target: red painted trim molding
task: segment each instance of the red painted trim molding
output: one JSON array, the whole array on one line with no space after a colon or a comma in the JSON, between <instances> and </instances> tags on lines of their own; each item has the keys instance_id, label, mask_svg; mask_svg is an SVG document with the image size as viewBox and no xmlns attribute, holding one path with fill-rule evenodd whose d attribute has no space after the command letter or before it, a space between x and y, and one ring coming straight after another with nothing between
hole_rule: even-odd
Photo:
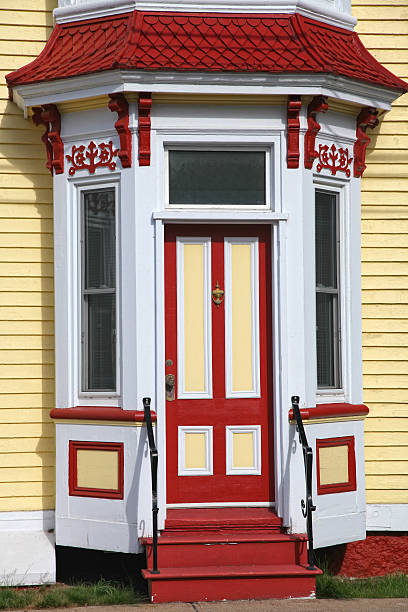
<instances>
[{"instance_id":1,"label":"red painted trim molding","mask_svg":"<svg viewBox=\"0 0 408 612\"><path fill-rule=\"evenodd\" d=\"M129 168L132 164L132 147L131 134L129 128L129 105L123 93L116 93L112 94L109 94L110 100L108 106L111 111L118 113L118 118L115 123L115 127L120 139L120 149L118 153L123 168Z\"/></svg>"},{"instance_id":2,"label":"red painted trim molding","mask_svg":"<svg viewBox=\"0 0 408 612\"><path fill-rule=\"evenodd\" d=\"M118 407L88 406L90 407L81 406L70 408L56 408L50 411L50 417L54 419L87 420L117 421L130 422L144 422L144 412L140 411L124 410ZM152 411L152 421L156 421L157 417L156 413Z\"/></svg>"},{"instance_id":3,"label":"red painted trim molding","mask_svg":"<svg viewBox=\"0 0 408 612\"><path fill-rule=\"evenodd\" d=\"M356 135L357 139L354 145L354 177L358 178L362 176L366 168L365 159L367 147L370 142L370 138L366 133L367 128L373 129L378 125L379 121L377 116L379 112L374 108L366 107L361 110L356 121Z\"/></svg>"},{"instance_id":4,"label":"red painted trim molding","mask_svg":"<svg viewBox=\"0 0 408 612\"><path fill-rule=\"evenodd\" d=\"M288 95L287 118L287 168L298 168L300 157L299 141L300 123L299 116L302 104L300 96L294 95Z\"/></svg>"},{"instance_id":5,"label":"red painted trim molding","mask_svg":"<svg viewBox=\"0 0 408 612\"><path fill-rule=\"evenodd\" d=\"M327 97L319 95L314 97L308 106L307 115L308 128L305 134L304 141L304 165L306 169L312 169L314 161L318 155L315 149L315 143L316 137L321 127L316 117L317 113L326 113L328 109Z\"/></svg>"},{"instance_id":6,"label":"red painted trim molding","mask_svg":"<svg viewBox=\"0 0 408 612\"><path fill-rule=\"evenodd\" d=\"M138 111L139 125L139 166L150 166L150 157L151 153L150 146L151 124L151 120L150 116L151 114L152 100L151 93L141 93L139 97Z\"/></svg>"},{"instance_id":7,"label":"red painted trim molding","mask_svg":"<svg viewBox=\"0 0 408 612\"><path fill-rule=\"evenodd\" d=\"M56 104L47 104L40 107L34 107L32 120L36 126L44 125L46 129L42 137L41 137L46 147L47 159L46 166L50 171L52 175L55 170L56 175L64 173L64 147L60 136L61 124L61 118Z\"/></svg>"},{"instance_id":8,"label":"red painted trim molding","mask_svg":"<svg viewBox=\"0 0 408 612\"><path fill-rule=\"evenodd\" d=\"M348 436L346 437L342 437L322 439L316 439L316 459L317 481L317 494L319 495L355 491L357 487L356 480L355 440L353 436ZM320 484L320 461L319 448L335 447L339 446L348 446L348 481L341 483Z\"/></svg>"},{"instance_id":9,"label":"red painted trim molding","mask_svg":"<svg viewBox=\"0 0 408 612\"><path fill-rule=\"evenodd\" d=\"M303 420L317 419L321 418L322 419L333 417L339 417L366 416L369 412L368 406L345 403L333 403L329 404L319 404L314 407L299 410ZM293 410L289 409L289 420L294 420Z\"/></svg>"},{"instance_id":10,"label":"red painted trim molding","mask_svg":"<svg viewBox=\"0 0 408 612\"><path fill-rule=\"evenodd\" d=\"M115 499L123 499L124 493L124 443L102 442L75 441L69 440L69 496L76 496ZM114 452L118 454L118 489L87 488L78 486L77 479L77 454L78 450L89 450Z\"/></svg>"}]
</instances>

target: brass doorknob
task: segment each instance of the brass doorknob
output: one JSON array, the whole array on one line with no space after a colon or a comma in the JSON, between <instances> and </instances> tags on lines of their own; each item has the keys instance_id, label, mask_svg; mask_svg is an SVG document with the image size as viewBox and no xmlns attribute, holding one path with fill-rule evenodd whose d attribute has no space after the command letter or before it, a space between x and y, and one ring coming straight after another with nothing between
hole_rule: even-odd
<instances>
[{"instance_id":1,"label":"brass doorknob","mask_svg":"<svg viewBox=\"0 0 408 612\"><path fill-rule=\"evenodd\" d=\"M175 375L170 373L165 376L166 398L167 401L174 401L175 397Z\"/></svg>"}]
</instances>

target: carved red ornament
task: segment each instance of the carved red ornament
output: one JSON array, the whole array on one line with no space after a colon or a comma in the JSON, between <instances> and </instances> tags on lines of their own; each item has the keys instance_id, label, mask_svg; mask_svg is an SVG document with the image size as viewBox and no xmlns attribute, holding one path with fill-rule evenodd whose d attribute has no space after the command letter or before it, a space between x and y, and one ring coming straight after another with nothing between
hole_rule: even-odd
<instances>
[{"instance_id":1,"label":"carved red ornament","mask_svg":"<svg viewBox=\"0 0 408 612\"><path fill-rule=\"evenodd\" d=\"M151 120L150 118L152 103L151 93L141 93L139 97L138 111L139 131L139 166L150 166L150 142Z\"/></svg>"},{"instance_id":2,"label":"carved red ornament","mask_svg":"<svg viewBox=\"0 0 408 612\"><path fill-rule=\"evenodd\" d=\"M356 127L356 135L357 139L354 145L354 177L358 178L362 176L366 168L365 159L367 146L370 142L370 138L366 133L367 128L373 129L378 125L379 121L377 116L379 112L374 108L366 107L362 109L357 118Z\"/></svg>"},{"instance_id":3,"label":"carved red ornament","mask_svg":"<svg viewBox=\"0 0 408 612\"><path fill-rule=\"evenodd\" d=\"M354 159L349 157L348 149L338 148L333 143L332 146L319 144L319 150L317 154L318 156L319 162L316 169L320 173L322 169L329 169L332 175L336 175L338 171L344 172L348 178L352 174L348 167Z\"/></svg>"},{"instance_id":4,"label":"carved red ornament","mask_svg":"<svg viewBox=\"0 0 408 612\"><path fill-rule=\"evenodd\" d=\"M132 161L132 147L131 134L129 128L129 105L123 93L116 93L114 94L109 94L110 100L108 106L111 111L118 113L118 118L115 124L115 129L116 129L120 139L120 149L118 153L123 168L127 168L131 167Z\"/></svg>"},{"instance_id":5,"label":"carved red ornament","mask_svg":"<svg viewBox=\"0 0 408 612\"><path fill-rule=\"evenodd\" d=\"M60 112L55 104L47 104L40 107L33 107L33 121L37 126L44 125L46 129L41 138L44 143L46 148L47 158L46 166L53 175L54 169L56 174L62 174L64 171L64 148L63 143L60 137L61 123Z\"/></svg>"},{"instance_id":6,"label":"carved red ornament","mask_svg":"<svg viewBox=\"0 0 408 612\"><path fill-rule=\"evenodd\" d=\"M317 113L323 112L324 114L328 109L327 97L319 95L314 97L308 106L307 115L308 128L305 134L304 145L304 164L306 169L311 169L318 154L315 150L315 143L316 137L321 127L316 118Z\"/></svg>"},{"instance_id":7,"label":"carved red ornament","mask_svg":"<svg viewBox=\"0 0 408 612\"><path fill-rule=\"evenodd\" d=\"M118 155L118 149L114 149L112 141L105 143L101 143L97 146L92 140L88 146L82 145L78 146L74 145L72 146L71 155L66 155L67 160L72 164L69 170L69 175L73 176L77 170L88 170L92 175L98 167L106 167L114 171L116 167L116 163L113 158Z\"/></svg>"},{"instance_id":8,"label":"carved red ornament","mask_svg":"<svg viewBox=\"0 0 408 612\"><path fill-rule=\"evenodd\" d=\"M300 96L292 95L288 96L287 117L287 168L298 168L299 166L300 153L299 146L299 137L300 125L299 116L302 104Z\"/></svg>"}]
</instances>

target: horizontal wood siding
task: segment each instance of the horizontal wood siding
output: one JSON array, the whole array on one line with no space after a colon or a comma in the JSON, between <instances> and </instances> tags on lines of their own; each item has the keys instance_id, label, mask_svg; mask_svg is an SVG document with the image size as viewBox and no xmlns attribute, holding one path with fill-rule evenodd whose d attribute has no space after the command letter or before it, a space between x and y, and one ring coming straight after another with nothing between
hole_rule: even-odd
<instances>
[{"instance_id":1,"label":"horizontal wood siding","mask_svg":"<svg viewBox=\"0 0 408 612\"><path fill-rule=\"evenodd\" d=\"M52 29L52 11L58 0L1 0L0 9L0 282L0 511L54 509L54 471L55 461L54 426L49 418L49 411L54 405L54 369L52 193L52 179L45 165L45 151L41 139L43 128L36 128L8 98L4 75L30 61L39 54Z\"/></svg>"},{"instance_id":2,"label":"horizontal wood siding","mask_svg":"<svg viewBox=\"0 0 408 612\"><path fill-rule=\"evenodd\" d=\"M408 94L397 101L376 130L367 156L368 166L362 181L362 273L364 398L371 411L365 426L367 502L379 504L408 503ZM353 0L353 13L359 20L357 29L364 44L382 64L403 79L408 80L408 0Z\"/></svg>"}]
</instances>

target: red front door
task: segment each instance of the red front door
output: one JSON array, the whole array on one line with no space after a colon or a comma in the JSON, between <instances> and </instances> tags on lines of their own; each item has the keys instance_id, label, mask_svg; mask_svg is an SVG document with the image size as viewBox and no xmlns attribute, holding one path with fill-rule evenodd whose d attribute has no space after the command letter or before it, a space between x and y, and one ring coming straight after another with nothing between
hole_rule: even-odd
<instances>
[{"instance_id":1,"label":"red front door","mask_svg":"<svg viewBox=\"0 0 408 612\"><path fill-rule=\"evenodd\" d=\"M268 226L185 225L167 227L165 238L166 378L167 462L167 504L242 502L268 503L274 499L273 472L271 318L271 259L270 230Z\"/></svg>"}]
</instances>

